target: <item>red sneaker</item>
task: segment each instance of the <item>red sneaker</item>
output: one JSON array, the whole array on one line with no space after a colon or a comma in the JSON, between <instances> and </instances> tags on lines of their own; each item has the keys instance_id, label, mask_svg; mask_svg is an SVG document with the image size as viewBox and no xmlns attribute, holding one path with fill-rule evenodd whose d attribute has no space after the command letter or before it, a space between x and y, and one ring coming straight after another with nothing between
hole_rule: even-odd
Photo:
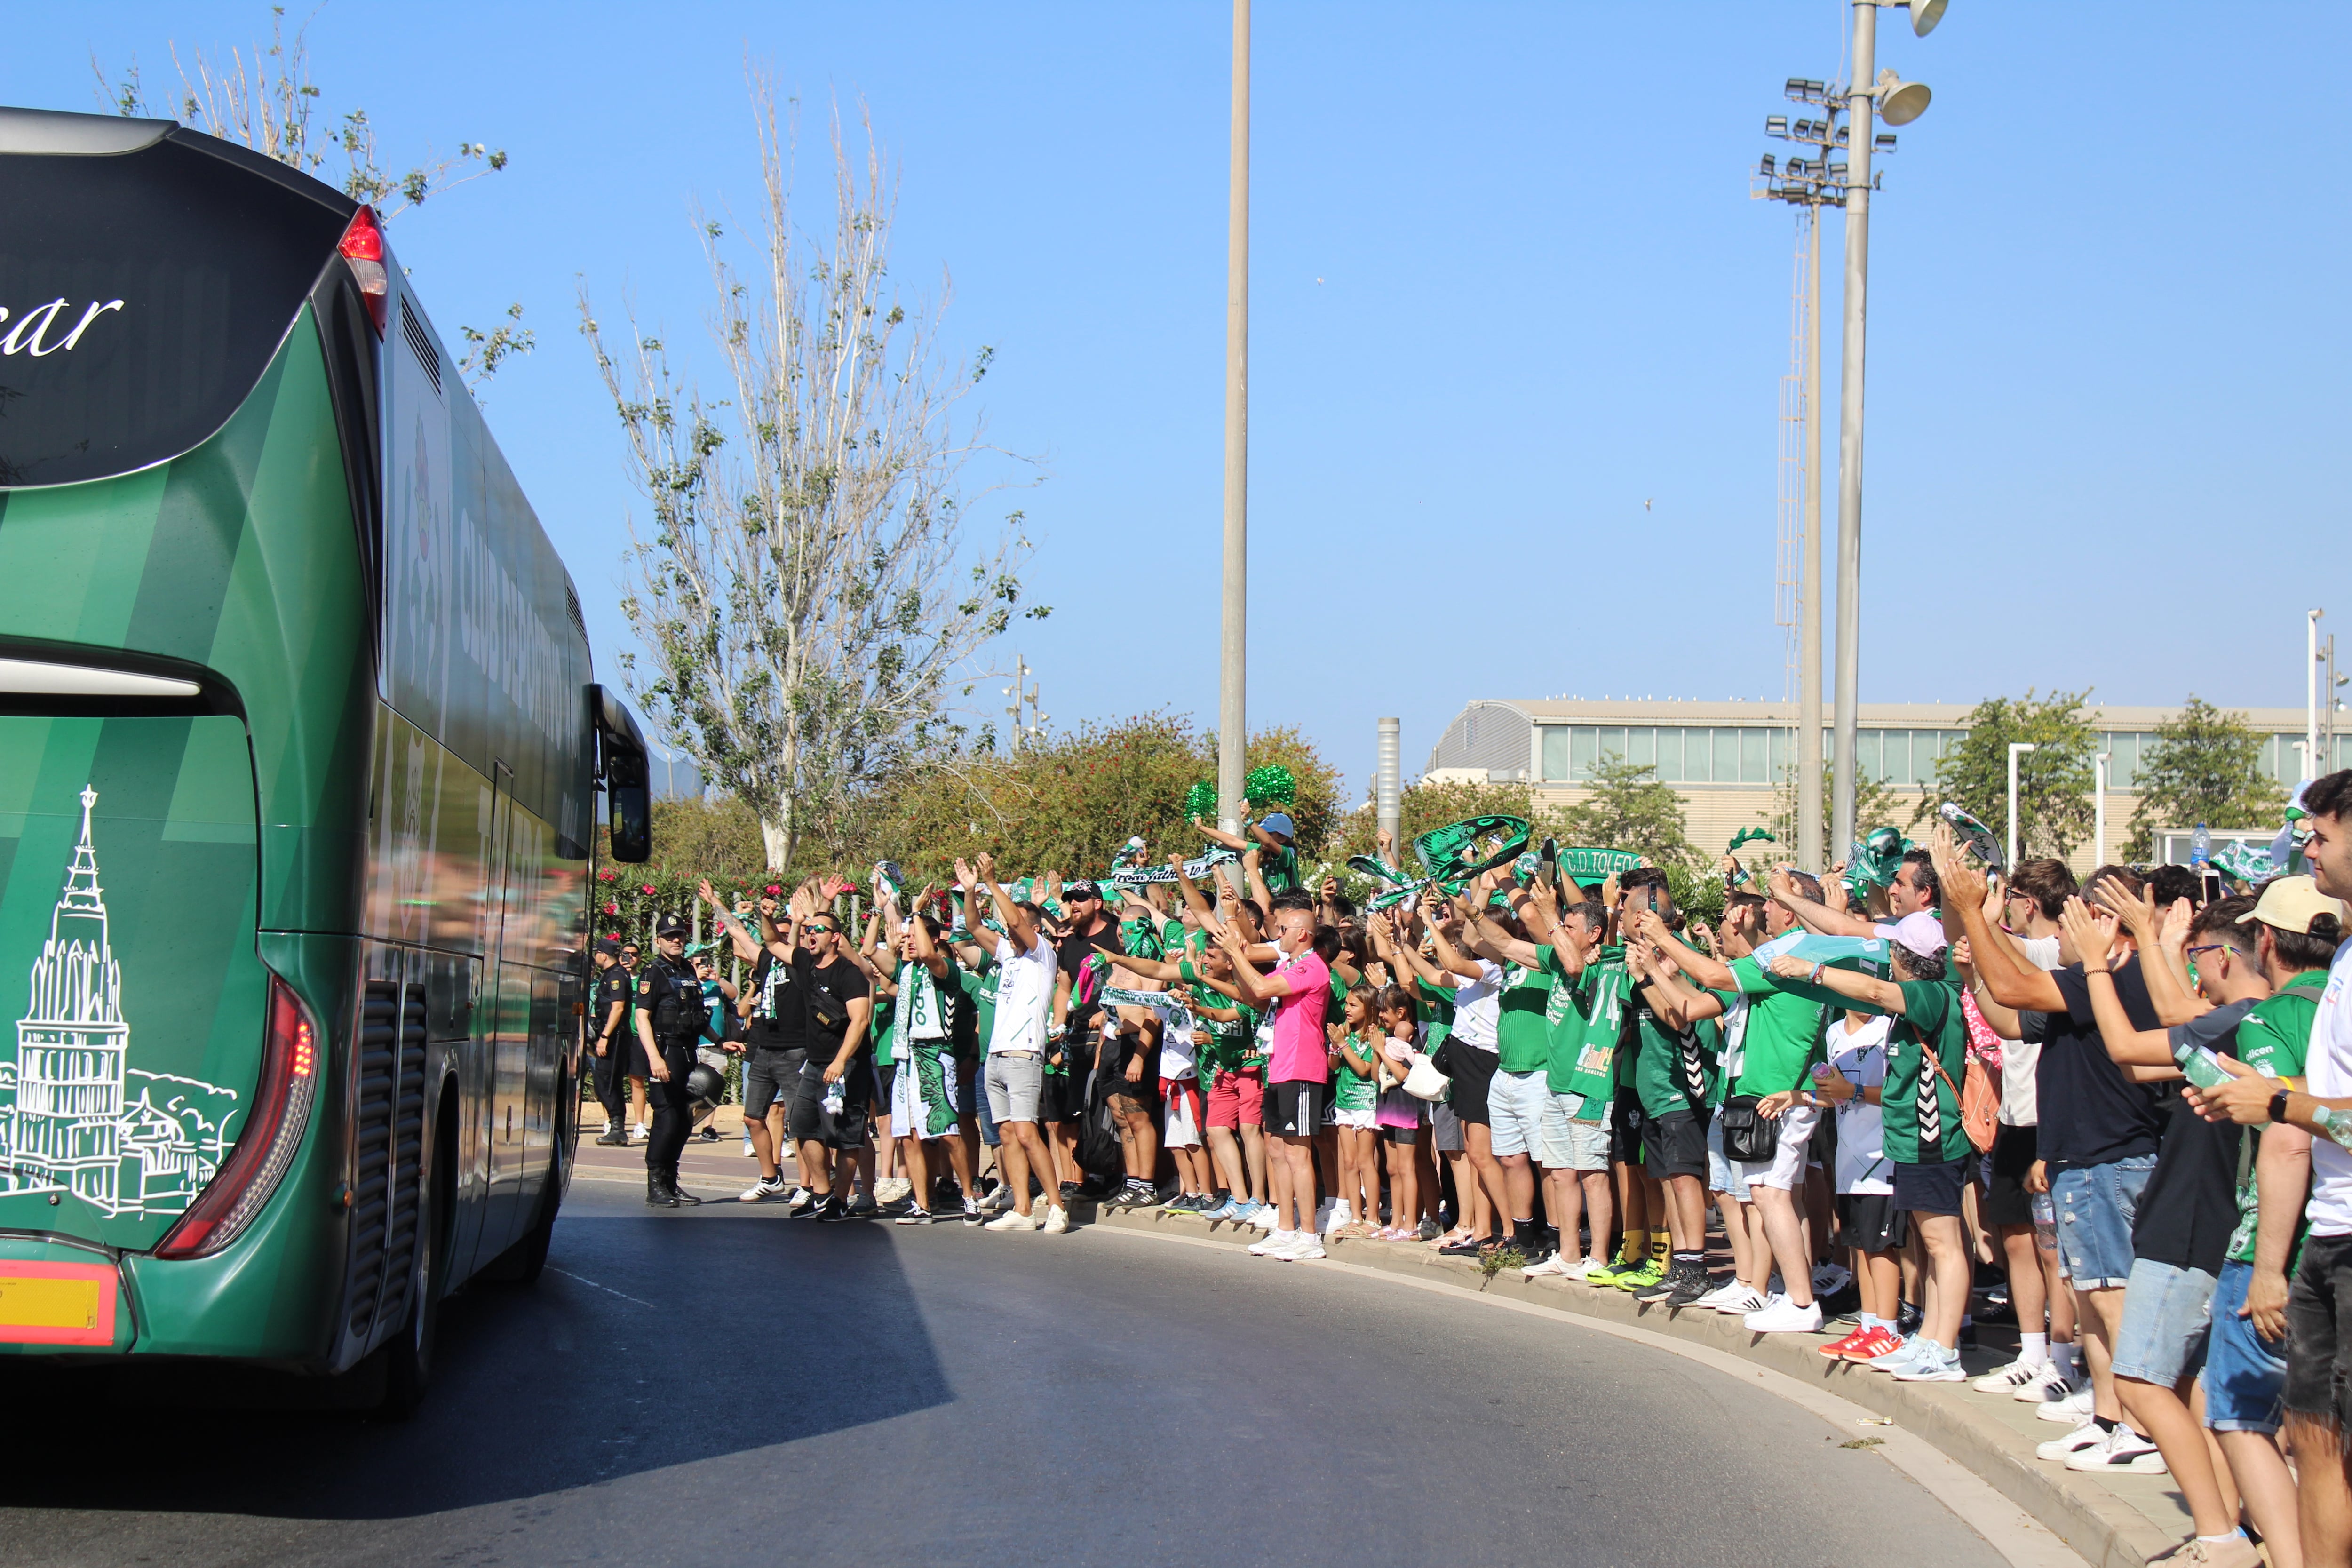
<instances>
[{"instance_id":1,"label":"red sneaker","mask_svg":"<svg viewBox=\"0 0 2352 1568\"><path fill-rule=\"evenodd\" d=\"M1848 1352L1855 1348L1868 1331L1858 1326L1845 1337L1833 1342L1817 1347L1821 1355L1834 1360L1843 1359Z\"/></svg>"},{"instance_id":2,"label":"red sneaker","mask_svg":"<svg viewBox=\"0 0 2352 1568\"><path fill-rule=\"evenodd\" d=\"M1862 1339L1843 1353L1842 1359L1855 1363L1865 1363L1900 1346L1903 1342L1901 1337L1885 1325L1874 1325Z\"/></svg>"}]
</instances>

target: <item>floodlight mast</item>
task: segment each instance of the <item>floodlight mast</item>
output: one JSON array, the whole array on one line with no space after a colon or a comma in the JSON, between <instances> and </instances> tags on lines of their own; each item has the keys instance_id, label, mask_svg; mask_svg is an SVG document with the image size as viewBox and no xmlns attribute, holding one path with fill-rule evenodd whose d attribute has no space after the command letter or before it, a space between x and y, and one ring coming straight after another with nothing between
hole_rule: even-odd
<instances>
[{"instance_id":1,"label":"floodlight mast","mask_svg":"<svg viewBox=\"0 0 2352 1568\"><path fill-rule=\"evenodd\" d=\"M1795 587L1800 710L1796 792L1799 865L1825 869L1821 806L1822 748L1819 610L1820 541L1819 498L1818 224L1822 206L1839 205L1847 211L1840 433L1839 557L1837 573L1834 776L1830 839L1842 849L1855 840L1862 443L1869 205L1873 151L1894 152L1895 136L1874 132L1874 109L1882 94L1888 124L1906 124L1924 111L1931 97L1927 88L1875 70L1875 14L1880 5L1907 5L1916 35L1924 36L1940 21L1949 0L1854 0L1853 82L1852 86L1791 77L1783 90L1792 102L1820 104L1828 117L1820 121L1768 116L1767 135L1812 144L1820 153L1811 163L1792 157L1777 174L1769 155L1758 167L1752 196L1785 201L1800 209L1800 245L1811 247L1811 266L1801 267L1803 372L1797 399L1806 426L1800 585L1787 584L1787 523L1784 516L1781 598ZM1828 154L1841 145L1849 151L1844 164L1831 164Z\"/></svg>"}]
</instances>

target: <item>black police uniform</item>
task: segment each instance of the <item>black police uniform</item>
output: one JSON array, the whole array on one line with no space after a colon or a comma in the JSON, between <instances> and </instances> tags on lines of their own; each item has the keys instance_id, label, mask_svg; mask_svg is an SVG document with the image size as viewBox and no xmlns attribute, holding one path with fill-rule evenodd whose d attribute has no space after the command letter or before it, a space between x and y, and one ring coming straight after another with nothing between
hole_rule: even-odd
<instances>
[{"instance_id":1,"label":"black police uniform","mask_svg":"<svg viewBox=\"0 0 2352 1568\"><path fill-rule=\"evenodd\" d=\"M634 1015L630 1005L636 983L630 973L616 961L597 972L593 994L589 1047L595 1096L608 1116L608 1130L621 1131L616 1142L625 1139L626 1073L630 1048L635 1043ZM622 1014L601 1056L596 1054L597 1037L606 1026L615 1003L622 1005Z\"/></svg>"},{"instance_id":2,"label":"black police uniform","mask_svg":"<svg viewBox=\"0 0 2352 1568\"><path fill-rule=\"evenodd\" d=\"M706 1003L699 982L688 962L657 956L648 964L638 986L636 1004L650 1022L655 1043L670 1075L667 1080L649 1080L647 1092L654 1116L646 1149L648 1202L672 1206L700 1202L678 1190L678 1160L691 1131L694 1106L687 1078L698 1062L695 1049L707 1022Z\"/></svg>"}]
</instances>

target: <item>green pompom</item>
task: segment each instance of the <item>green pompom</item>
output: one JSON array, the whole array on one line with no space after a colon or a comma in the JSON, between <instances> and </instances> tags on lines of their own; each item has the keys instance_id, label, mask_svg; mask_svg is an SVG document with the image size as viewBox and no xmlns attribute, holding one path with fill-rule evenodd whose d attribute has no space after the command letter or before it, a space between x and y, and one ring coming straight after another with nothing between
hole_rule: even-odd
<instances>
[{"instance_id":1,"label":"green pompom","mask_svg":"<svg viewBox=\"0 0 2352 1568\"><path fill-rule=\"evenodd\" d=\"M1183 812L1186 819L1213 822L1218 817L1218 804L1216 789L1213 782L1204 781L1192 785L1185 798Z\"/></svg>"},{"instance_id":2,"label":"green pompom","mask_svg":"<svg viewBox=\"0 0 2352 1568\"><path fill-rule=\"evenodd\" d=\"M1244 780L1244 797L1254 806L1276 805L1289 806L1296 801L1297 783L1290 770L1279 764L1268 764L1249 771Z\"/></svg>"}]
</instances>

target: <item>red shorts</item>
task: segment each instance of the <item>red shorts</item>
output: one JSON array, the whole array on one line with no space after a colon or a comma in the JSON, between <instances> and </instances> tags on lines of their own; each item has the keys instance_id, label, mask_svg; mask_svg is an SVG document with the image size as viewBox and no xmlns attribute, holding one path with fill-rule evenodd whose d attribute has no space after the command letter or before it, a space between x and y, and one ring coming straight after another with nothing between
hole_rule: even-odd
<instances>
[{"instance_id":1,"label":"red shorts","mask_svg":"<svg viewBox=\"0 0 2352 1568\"><path fill-rule=\"evenodd\" d=\"M1207 1126L1211 1128L1233 1128L1262 1125L1263 1069L1254 1068L1242 1071L1221 1069L1214 1075L1207 1098Z\"/></svg>"}]
</instances>

